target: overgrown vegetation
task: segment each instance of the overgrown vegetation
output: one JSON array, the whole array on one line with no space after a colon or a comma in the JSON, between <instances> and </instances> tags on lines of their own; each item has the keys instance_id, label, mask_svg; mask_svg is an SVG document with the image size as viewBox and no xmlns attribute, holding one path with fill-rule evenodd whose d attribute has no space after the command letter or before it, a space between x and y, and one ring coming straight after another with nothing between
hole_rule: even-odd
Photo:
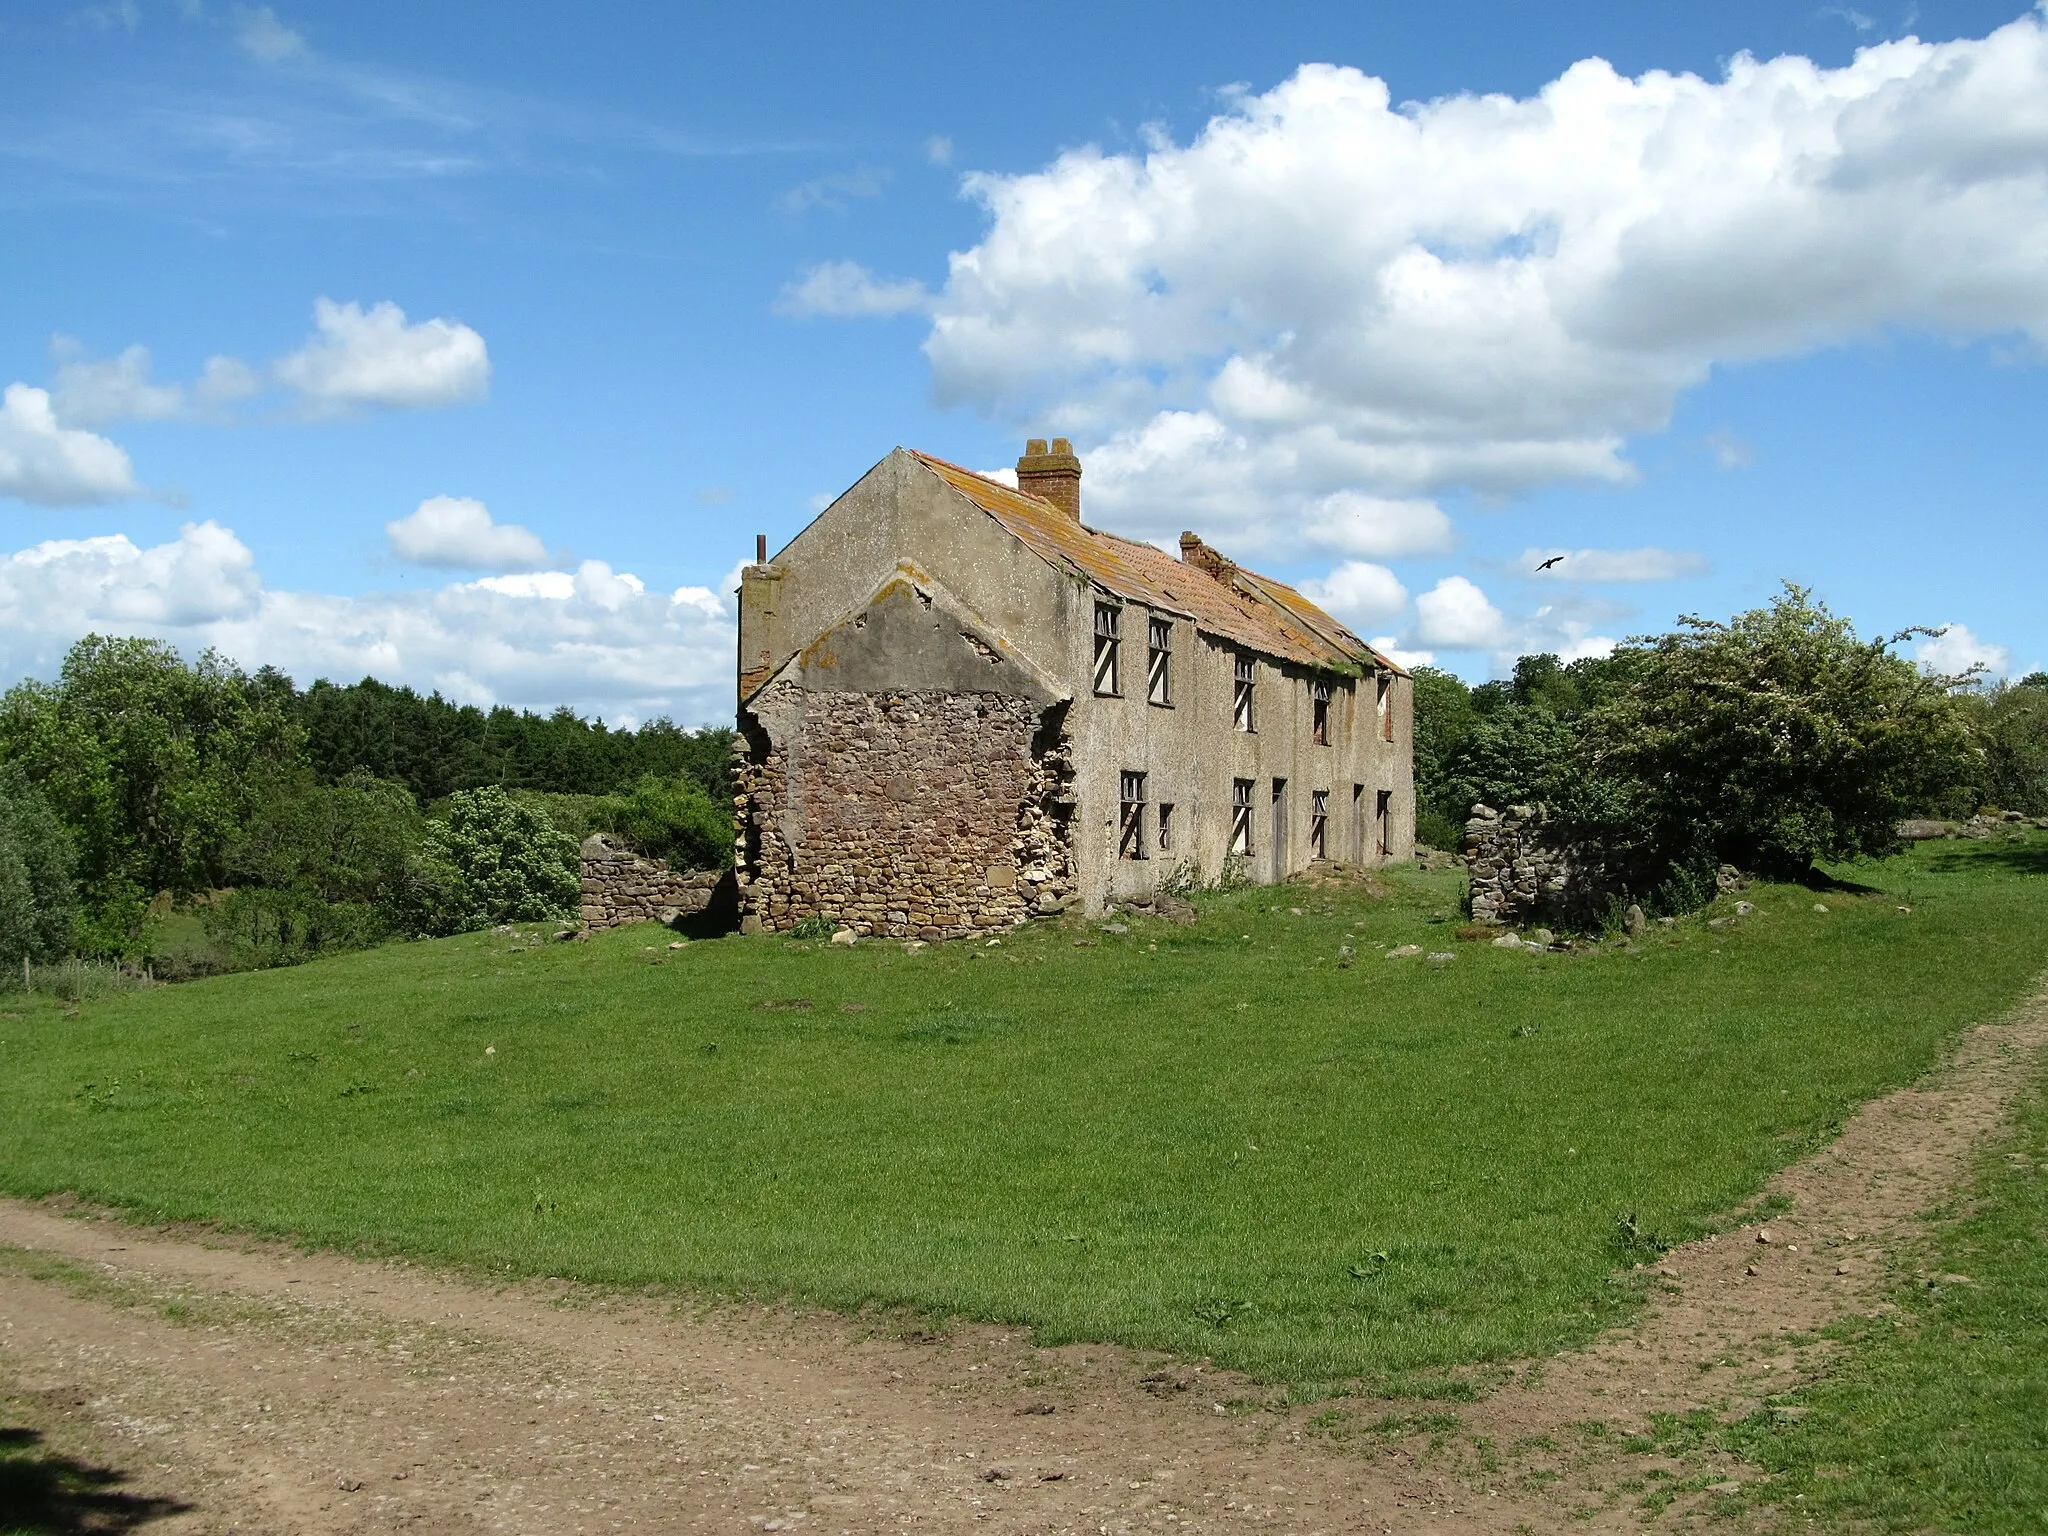
<instances>
[{"instance_id":1,"label":"overgrown vegetation","mask_svg":"<svg viewBox=\"0 0 2048 1536\"><path fill-rule=\"evenodd\" d=\"M0 1001L0 1190L33 1198L63 1188L152 1217L204 1220L509 1273L910 1306L1034 1324L1046 1339L1124 1339L1302 1381L1357 1377L1410 1388L1471 1362L1542 1352L1583 1339L1635 1306L1627 1258L1698 1234L1867 1099L1922 1074L1954 1030L2005 1009L2048 961L2048 837L2024 843L1938 845L1848 872L1870 895L1765 885L1744 893L1761 911L1721 930L1689 918L1630 947L1536 955L1458 939L1456 872L1387 871L1388 898L1314 886L1202 896L1196 926L1124 916L1122 934L1070 919L1028 926L991 947L729 937L669 951L666 931L630 928L573 945L480 933L83 1002Z\"/></svg>"},{"instance_id":2,"label":"overgrown vegetation","mask_svg":"<svg viewBox=\"0 0 2048 1536\"><path fill-rule=\"evenodd\" d=\"M1803 589L1789 585L1772 603L1723 623L1687 616L1671 634L1634 638L1608 657L1563 664L1555 656L1523 657L1510 680L1469 689L1449 674L1422 668L1416 679L1418 818L1423 840L1456 847L1471 804L1543 803L1639 870L1639 895L1671 911L1707 898L1718 863L1796 879L1818 862L1876 855L1895 847L1897 822L1939 808L2004 802L2019 810L2048 800L2048 677L1982 690L1972 678L1926 675L1896 651L1915 631L1867 640Z\"/></svg>"}]
</instances>

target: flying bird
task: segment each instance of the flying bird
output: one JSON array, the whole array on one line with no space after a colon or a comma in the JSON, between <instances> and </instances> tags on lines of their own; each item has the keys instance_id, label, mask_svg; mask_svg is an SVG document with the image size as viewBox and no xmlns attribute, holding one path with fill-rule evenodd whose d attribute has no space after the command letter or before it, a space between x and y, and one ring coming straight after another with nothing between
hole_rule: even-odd
<instances>
[{"instance_id":1,"label":"flying bird","mask_svg":"<svg viewBox=\"0 0 2048 1536\"><path fill-rule=\"evenodd\" d=\"M1561 562L1565 557L1561 555L1550 557L1539 564L1535 571L1539 573Z\"/></svg>"}]
</instances>

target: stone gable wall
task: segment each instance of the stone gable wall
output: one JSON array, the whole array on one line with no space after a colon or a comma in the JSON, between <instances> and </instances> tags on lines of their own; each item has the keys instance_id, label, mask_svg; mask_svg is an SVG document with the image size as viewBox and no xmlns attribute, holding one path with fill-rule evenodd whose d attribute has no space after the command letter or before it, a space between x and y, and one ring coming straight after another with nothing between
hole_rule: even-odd
<instances>
[{"instance_id":1,"label":"stone gable wall","mask_svg":"<svg viewBox=\"0 0 2048 1536\"><path fill-rule=\"evenodd\" d=\"M631 924L654 921L667 923L705 911L711 904L725 871L674 871L661 860L642 858L600 832L585 840L581 847L581 922L584 932L596 932Z\"/></svg>"},{"instance_id":2,"label":"stone gable wall","mask_svg":"<svg viewBox=\"0 0 2048 1536\"><path fill-rule=\"evenodd\" d=\"M783 682L754 699L748 751L737 766L742 922L746 931L782 931L807 918L822 917L865 935L935 939L1006 929L1035 914L1062 909L1075 889L1067 819L1072 805L1070 754L1054 716L1030 700L1005 694L945 691L857 692L811 691Z\"/></svg>"}]
</instances>

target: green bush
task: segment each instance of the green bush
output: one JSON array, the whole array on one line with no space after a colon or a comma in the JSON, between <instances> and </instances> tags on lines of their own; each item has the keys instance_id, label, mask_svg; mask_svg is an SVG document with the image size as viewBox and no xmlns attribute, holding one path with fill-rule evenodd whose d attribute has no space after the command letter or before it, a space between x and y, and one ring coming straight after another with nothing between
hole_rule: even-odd
<instances>
[{"instance_id":1,"label":"green bush","mask_svg":"<svg viewBox=\"0 0 2048 1536\"><path fill-rule=\"evenodd\" d=\"M453 793L447 801L444 819L429 820L408 880L401 913L411 931L440 936L509 922L536 922L573 916L580 895L577 842L556 828L545 814L496 786Z\"/></svg>"},{"instance_id":2,"label":"green bush","mask_svg":"<svg viewBox=\"0 0 2048 1536\"><path fill-rule=\"evenodd\" d=\"M643 855L662 859L676 869L729 868L733 860L734 817L729 803L714 801L694 778L683 776L664 778L644 776L629 795L605 798L589 810L593 829L616 833Z\"/></svg>"},{"instance_id":3,"label":"green bush","mask_svg":"<svg viewBox=\"0 0 2048 1536\"><path fill-rule=\"evenodd\" d=\"M73 853L70 837L18 765L0 766L0 964L11 974L25 962L50 963L67 954L72 946L75 901L72 877Z\"/></svg>"}]
</instances>

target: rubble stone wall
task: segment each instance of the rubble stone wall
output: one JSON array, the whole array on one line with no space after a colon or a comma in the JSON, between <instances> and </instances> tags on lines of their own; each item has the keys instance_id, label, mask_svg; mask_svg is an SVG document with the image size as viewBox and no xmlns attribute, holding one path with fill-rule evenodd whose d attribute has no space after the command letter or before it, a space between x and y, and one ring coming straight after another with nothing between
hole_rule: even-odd
<instances>
[{"instance_id":1,"label":"rubble stone wall","mask_svg":"<svg viewBox=\"0 0 2048 1536\"><path fill-rule=\"evenodd\" d=\"M1568 929L1595 925L1622 886L1599 847L1576 838L1570 825L1552 820L1541 806L1515 805L1502 812L1480 804L1473 806L1465 831L1465 861L1470 878L1471 910L1474 921L1514 926L1539 923Z\"/></svg>"},{"instance_id":2,"label":"rubble stone wall","mask_svg":"<svg viewBox=\"0 0 2048 1536\"><path fill-rule=\"evenodd\" d=\"M710 906L725 871L672 871L663 861L643 858L600 833L585 840L581 848L581 923L585 932L595 932L630 924L653 921L672 923L678 918L698 914Z\"/></svg>"},{"instance_id":3,"label":"rubble stone wall","mask_svg":"<svg viewBox=\"0 0 2048 1536\"><path fill-rule=\"evenodd\" d=\"M752 702L747 751L737 768L742 926L745 931L782 931L807 918L821 917L865 935L935 939L1006 929L1035 914L1059 910L1071 901L1075 880L1068 823L1073 802L1071 749L1060 726L1063 711L1008 694L956 691L834 692L777 683Z\"/></svg>"}]
</instances>

